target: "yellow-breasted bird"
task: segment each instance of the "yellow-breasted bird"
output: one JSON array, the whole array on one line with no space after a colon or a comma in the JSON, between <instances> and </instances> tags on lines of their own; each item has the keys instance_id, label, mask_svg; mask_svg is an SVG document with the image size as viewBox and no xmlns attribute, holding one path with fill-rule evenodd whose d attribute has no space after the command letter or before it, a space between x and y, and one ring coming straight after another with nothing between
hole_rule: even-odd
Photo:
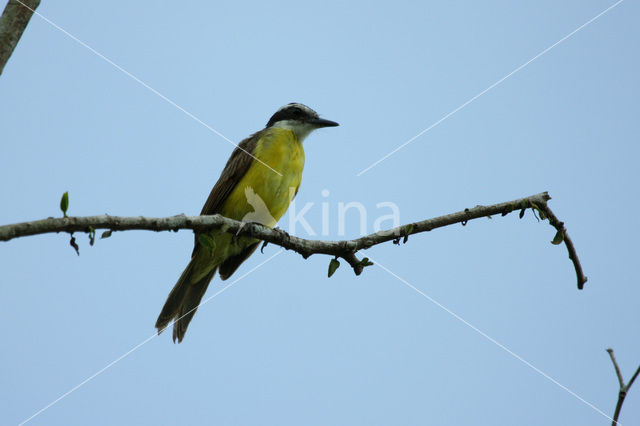
<instances>
[{"instance_id":1,"label":"yellow-breasted bird","mask_svg":"<svg viewBox=\"0 0 640 426\"><path fill-rule=\"evenodd\" d=\"M312 130L324 127L339 126L336 122L320 118L313 109L298 103L290 103L280 108L270 119L265 128L244 139L233 152L201 211L201 215L221 214L226 217L245 222L257 222L272 228L288 208L299 187L304 164L304 152L302 143ZM247 237L237 237L221 230L215 230L207 233L206 244L202 244L197 233L191 259L167 298L155 325L160 334L173 319L173 340L182 341L191 320L217 270L222 280L229 278L236 270L257 248L261 241Z\"/></svg>"}]
</instances>

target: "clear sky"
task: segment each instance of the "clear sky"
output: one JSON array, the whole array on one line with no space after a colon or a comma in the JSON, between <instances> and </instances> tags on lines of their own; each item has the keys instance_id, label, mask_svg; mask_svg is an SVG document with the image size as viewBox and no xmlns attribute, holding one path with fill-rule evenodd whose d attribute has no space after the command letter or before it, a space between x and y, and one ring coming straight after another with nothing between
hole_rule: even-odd
<instances>
[{"instance_id":1,"label":"clear sky","mask_svg":"<svg viewBox=\"0 0 640 426\"><path fill-rule=\"evenodd\" d=\"M613 347L627 380L640 362L640 283L638 277L638 156L640 4L626 0L364 174L357 174L613 4L613 0L563 1L327 2L43 2L37 11L234 142L262 128L276 108L291 101L303 102L342 126L318 131L305 140L306 164L296 208L312 203L305 218L320 235L324 202L328 208L328 233L313 238L336 239L361 235L357 210L348 210L344 236L339 234L338 203L358 202L366 208L365 231L372 232L375 219L390 212L377 203L394 203L403 223L549 190L552 208L567 225L590 281L580 292L564 246L551 246L554 230L530 214L484 219L415 236L402 246L384 244L364 253L379 264L357 277L344 265L328 280L329 257L302 258L271 245L245 263L233 278L254 271L199 309L182 344L173 345L169 332L150 340L33 419L32 425L195 424L238 425L608 425L617 399L618 384L605 348ZM42 19L35 15L0 79L0 222L4 224L59 215L60 194L70 191L70 215L102 214L162 216L198 213L234 146ZM86 235L77 235L81 256L70 248L68 235L46 235L0 243L0 424L18 424L153 335L155 318L192 252L193 233L120 232L90 248ZM625 425L639 424L640 383L629 394L620 420ZM513 352L521 361L456 318L450 311ZM207 297L234 282L214 279ZM402 279L447 309L450 313L406 285ZM309 237L304 227L296 226L296 236ZM280 223L289 229L288 215Z\"/></svg>"}]
</instances>

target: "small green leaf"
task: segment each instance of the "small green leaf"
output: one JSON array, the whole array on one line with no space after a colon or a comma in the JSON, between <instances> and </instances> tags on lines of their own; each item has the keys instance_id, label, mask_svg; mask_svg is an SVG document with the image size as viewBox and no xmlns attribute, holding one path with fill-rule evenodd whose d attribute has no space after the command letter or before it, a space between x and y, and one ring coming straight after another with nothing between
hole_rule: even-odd
<instances>
[{"instance_id":1,"label":"small green leaf","mask_svg":"<svg viewBox=\"0 0 640 426\"><path fill-rule=\"evenodd\" d=\"M405 226L404 230L404 234L403 243L407 244L406 243L408 240L408 236L412 233L414 228L414 224L409 224Z\"/></svg>"},{"instance_id":2,"label":"small green leaf","mask_svg":"<svg viewBox=\"0 0 640 426\"><path fill-rule=\"evenodd\" d=\"M112 234L113 231L111 230L106 230L108 231L104 231L101 235L101 239L109 238Z\"/></svg>"},{"instance_id":3,"label":"small green leaf","mask_svg":"<svg viewBox=\"0 0 640 426\"><path fill-rule=\"evenodd\" d=\"M365 257L360 261L360 265L363 267L372 266L374 263L370 261L367 257Z\"/></svg>"},{"instance_id":4,"label":"small green leaf","mask_svg":"<svg viewBox=\"0 0 640 426\"><path fill-rule=\"evenodd\" d=\"M333 258L335 259L331 259L328 270L328 277L330 277L333 275L340 265L340 263L337 259Z\"/></svg>"},{"instance_id":5,"label":"small green leaf","mask_svg":"<svg viewBox=\"0 0 640 426\"><path fill-rule=\"evenodd\" d=\"M199 244L208 249L209 249L212 255L216 247L215 241L209 235L205 234L198 234L198 240Z\"/></svg>"},{"instance_id":6,"label":"small green leaf","mask_svg":"<svg viewBox=\"0 0 640 426\"><path fill-rule=\"evenodd\" d=\"M69 205L69 198L68 191L67 190L62 196L60 203L60 208L63 213L64 217L67 217L67 212Z\"/></svg>"},{"instance_id":7,"label":"small green leaf","mask_svg":"<svg viewBox=\"0 0 640 426\"><path fill-rule=\"evenodd\" d=\"M551 243L555 245L558 245L562 243L564 239L564 235L562 231L563 230L559 230L555 235Z\"/></svg>"},{"instance_id":8,"label":"small green leaf","mask_svg":"<svg viewBox=\"0 0 640 426\"><path fill-rule=\"evenodd\" d=\"M89 231L88 231L90 243L90 246L93 246L95 242L96 231L95 230L93 227L89 226Z\"/></svg>"}]
</instances>

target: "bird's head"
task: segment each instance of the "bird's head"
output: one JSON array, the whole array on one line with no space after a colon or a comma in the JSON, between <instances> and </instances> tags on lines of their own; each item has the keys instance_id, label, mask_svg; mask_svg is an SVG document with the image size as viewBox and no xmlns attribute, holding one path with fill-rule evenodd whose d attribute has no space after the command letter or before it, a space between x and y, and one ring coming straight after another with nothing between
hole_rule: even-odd
<instances>
[{"instance_id":1,"label":"bird's head","mask_svg":"<svg viewBox=\"0 0 640 426\"><path fill-rule=\"evenodd\" d=\"M314 110L300 103L289 103L279 109L270 119L266 126L267 128L274 127L282 128L293 131L299 141L303 141L310 132L316 129L324 127L332 127L340 125L336 122L320 118Z\"/></svg>"}]
</instances>

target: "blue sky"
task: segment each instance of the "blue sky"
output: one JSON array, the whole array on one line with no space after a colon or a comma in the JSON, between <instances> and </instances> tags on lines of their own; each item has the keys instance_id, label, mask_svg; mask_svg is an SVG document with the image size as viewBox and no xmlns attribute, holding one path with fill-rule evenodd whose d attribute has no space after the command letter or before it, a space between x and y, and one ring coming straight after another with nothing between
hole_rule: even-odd
<instances>
[{"instance_id":1,"label":"blue sky","mask_svg":"<svg viewBox=\"0 0 640 426\"><path fill-rule=\"evenodd\" d=\"M338 203L359 202L367 208L369 233L384 201L397 204L403 223L549 190L553 210L567 224L590 282L579 292L565 247L550 245L554 230L531 215L480 220L415 236L405 245L384 244L364 253L397 276L376 265L357 277L344 265L328 280L328 257L295 255L271 245L245 263L233 278L254 271L199 309L181 346L172 344L169 333L150 340L33 419L29 424L416 425L608 424L617 399L618 384L605 348L613 347L627 379L640 362L637 262L639 154L637 132L640 34L637 2L625 1L365 174L358 173L610 6L614 1L532 2L291 2L157 3L44 2L37 11L234 142L262 128L276 108L293 100L305 103L342 126L315 132L305 142L306 164L297 204L314 203L305 217L313 227L321 228L323 201L329 205L329 240L338 238ZM1 224L59 215L60 194L70 191L70 215L103 214L161 216L198 213L234 146L35 15L0 79L0 170ZM78 235L80 257L68 246L68 235L35 236L0 244L0 328L5 347L0 353L0 424L18 424L151 336L156 315L191 254L193 234L136 232L117 233L90 248L85 235ZM631 388L620 421L632 425L640 418L640 389ZM544 373L547 378L405 284L404 280ZM359 236L360 224L354 210L346 222L346 237ZM225 288L216 277L207 296Z\"/></svg>"}]
</instances>

